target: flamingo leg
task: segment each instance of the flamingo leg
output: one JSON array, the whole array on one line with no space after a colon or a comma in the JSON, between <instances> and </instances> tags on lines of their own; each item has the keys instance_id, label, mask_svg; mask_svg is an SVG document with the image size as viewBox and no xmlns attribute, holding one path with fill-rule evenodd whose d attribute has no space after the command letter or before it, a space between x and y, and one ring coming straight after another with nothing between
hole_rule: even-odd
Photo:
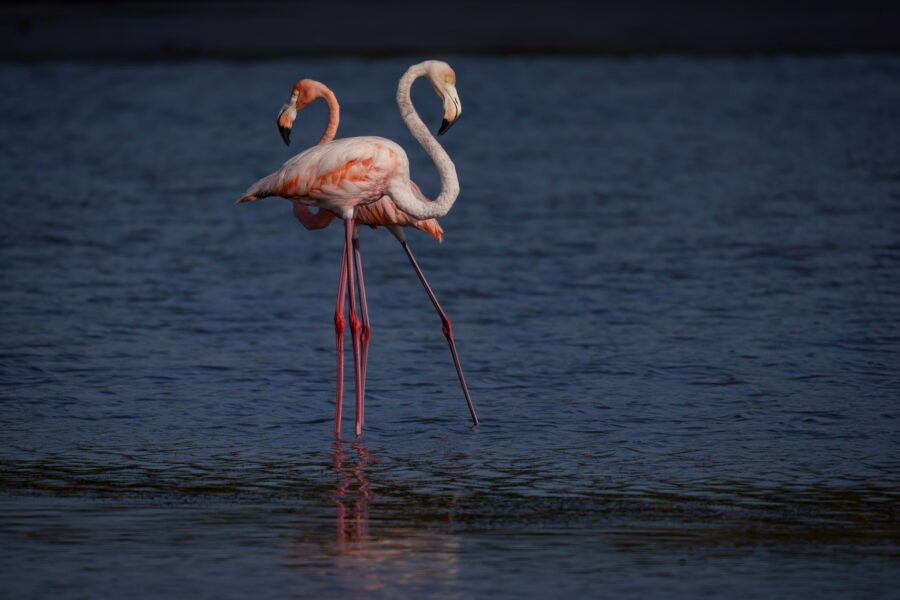
<instances>
[{"instance_id":1,"label":"flamingo leg","mask_svg":"<svg viewBox=\"0 0 900 600\"><path fill-rule=\"evenodd\" d=\"M362 385L360 352L361 346L361 327L357 310L355 292L355 272L353 256L353 242L354 218L345 218L345 258L347 265L348 283L347 288L350 307L350 326L352 337L354 359L356 406L355 432L357 436L361 435L362 425L363 389Z\"/></svg>"},{"instance_id":2,"label":"flamingo leg","mask_svg":"<svg viewBox=\"0 0 900 600\"><path fill-rule=\"evenodd\" d=\"M335 427L334 432L336 437L340 436L342 413L344 368L344 335L346 324L344 313L344 304L347 288L347 253L345 248L342 254L342 260L339 283L339 287L334 317L337 359L337 381Z\"/></svg>"},{"instance_id":3,"label":"flamingo leg","mask_svg":"<svg viewBox=\"0 0 900 600\"><path fill-rule=\"evenodd\" d=\"M442 321L442 330L448 342L457 373L474 425L478 425L479 421L470 395L467 386L458 356L452 330L452 324L436 298L405 239L399 239L401 244L435 308Z\"/></svg>"},{"instance_id":4,"label":"flamingo leg","mask_svg":"<svg viewBox=\"0 0 900 600\"><path fill-rule=\"evenodd\" d=\"M365 411L364 402L368 349L371 336L371 331L366 298L359 238L358 235L353 239L353 245L358 283L360 307L360 314L362 322L361 341L361 371L363 395L363 405L360 420L364 423L364 415Z\"/></svg>"}]
</instances>

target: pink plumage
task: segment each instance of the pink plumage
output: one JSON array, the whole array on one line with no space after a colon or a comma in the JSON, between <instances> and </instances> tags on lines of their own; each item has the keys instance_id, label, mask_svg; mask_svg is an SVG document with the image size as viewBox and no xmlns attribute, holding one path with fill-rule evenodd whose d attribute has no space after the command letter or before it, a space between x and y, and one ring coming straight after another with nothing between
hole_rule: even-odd
<instances>
[{"instance_id":1,"label":"pink plumage","mask_svg":"<svg viewBox=\"0 0 900 600\"><path fill-rule=\"evenodd\" d=\"M385 194L389 181L397 179L409 181L409 165L405 152L395 143L384 138L368 136L341 139L314 146L289 160L277 171L261 179L250 187L239 202L247 202L271 196L278 196L307 205L312 205L329 210L344 218L352 217L355 208L380 200Z\"/></svg>"}]
</instances>

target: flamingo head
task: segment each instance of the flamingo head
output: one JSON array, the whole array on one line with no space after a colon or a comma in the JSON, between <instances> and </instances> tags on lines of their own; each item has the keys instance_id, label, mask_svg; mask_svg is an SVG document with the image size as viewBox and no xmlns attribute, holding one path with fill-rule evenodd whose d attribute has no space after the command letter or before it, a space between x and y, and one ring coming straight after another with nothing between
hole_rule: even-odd
<instances>
[{"instance_id":1,"label":"flamingo head","mask_svg":"<svg viewBox=\"0 0 900 600\"><path fill-rule=\"evenodd\" d=\"M282 139L286 145L290 145L292 126L298 114L298 112L318 98L322 97L321 84L313 80L307 79L303 79L294 85L289 101L281 109L277 118L277 123Z\"/></svg>"},{"instance_id":2,"label":"flamingo head","mask_svg":"<svg viewBox=\"0 0 900 600\"><path fill-rule=\"evenodd\" d=\"M444 112L442 124L438 131L438 135L445 133L455 122L462 113L461 103L456 88L456 76L454 70L446 63L442 61L428 61L426 74L433 89L443 102Z\"/></svg>"}]
</instances>

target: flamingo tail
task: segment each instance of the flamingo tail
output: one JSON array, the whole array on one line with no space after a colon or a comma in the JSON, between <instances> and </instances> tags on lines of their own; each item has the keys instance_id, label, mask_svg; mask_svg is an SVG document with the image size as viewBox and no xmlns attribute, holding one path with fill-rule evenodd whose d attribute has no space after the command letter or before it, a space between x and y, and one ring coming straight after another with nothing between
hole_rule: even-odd
<instances>
[{"instance_id":1,"label":"flamingo tail","mask_svg":"<svg viewBox=\"0 0 900 600\"><path fill-rule=\"evenodd\" d=\"M236 203L242 203L254 201L271 196L276 194L275 190L280 185L282 177L281 172L275 172L261 179L252 185Z\"/></svg>"}]
</instances>

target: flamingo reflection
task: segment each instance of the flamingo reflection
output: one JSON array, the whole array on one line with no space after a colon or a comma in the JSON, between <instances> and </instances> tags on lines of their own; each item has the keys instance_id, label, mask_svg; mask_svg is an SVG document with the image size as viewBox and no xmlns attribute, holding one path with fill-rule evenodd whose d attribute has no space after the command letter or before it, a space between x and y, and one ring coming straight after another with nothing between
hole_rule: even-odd
<instances>
[{"instance_id":1,"label":"flamingo reflection","mask_svg":"<svg viewBox=\"0 0 900 600\"><path fill-rule=\"evenodd\" d=\"M370 455L366 447L358 440L350 445L356 454L356 459L348 458L343 441L336 440L334 446L334 463L339 479L334 496L337 507L337 545L339 553L346 553L352 547L364 542L368 537L368 529L369 503L375 496L365 475L365 468L378 460Z\"/></svg>"},{"instance_id":2,"label":"flamingo reflection","mask_svg":"<svg viewBox=\"0 0 900 600\"><path fill-rule=\"evenodd\" d=\"M323 580L323 589L304 586L300 597L334 596L336 590L341 594L352 595L358 592L381 594L390 591L413 597L422 597L422 591L442 582L452 586L459 576L458 560L461 545L457 536L433 531L417 526L410 520L385 519L375 503L375 526L369 531L370 504L377 498L368 479L373 465L380 462L359 439L352 443L337 439L334 444L332 458L337 480L331 496L336 511L326 508L328 522L336 512L336 537L332 532L332 524L319 528L323 521L309 518L310 512L302 519L300 535L291 549L290 563L299 568L314 569L316 573L335 576Z\"/></svg>"}]
</instances>

